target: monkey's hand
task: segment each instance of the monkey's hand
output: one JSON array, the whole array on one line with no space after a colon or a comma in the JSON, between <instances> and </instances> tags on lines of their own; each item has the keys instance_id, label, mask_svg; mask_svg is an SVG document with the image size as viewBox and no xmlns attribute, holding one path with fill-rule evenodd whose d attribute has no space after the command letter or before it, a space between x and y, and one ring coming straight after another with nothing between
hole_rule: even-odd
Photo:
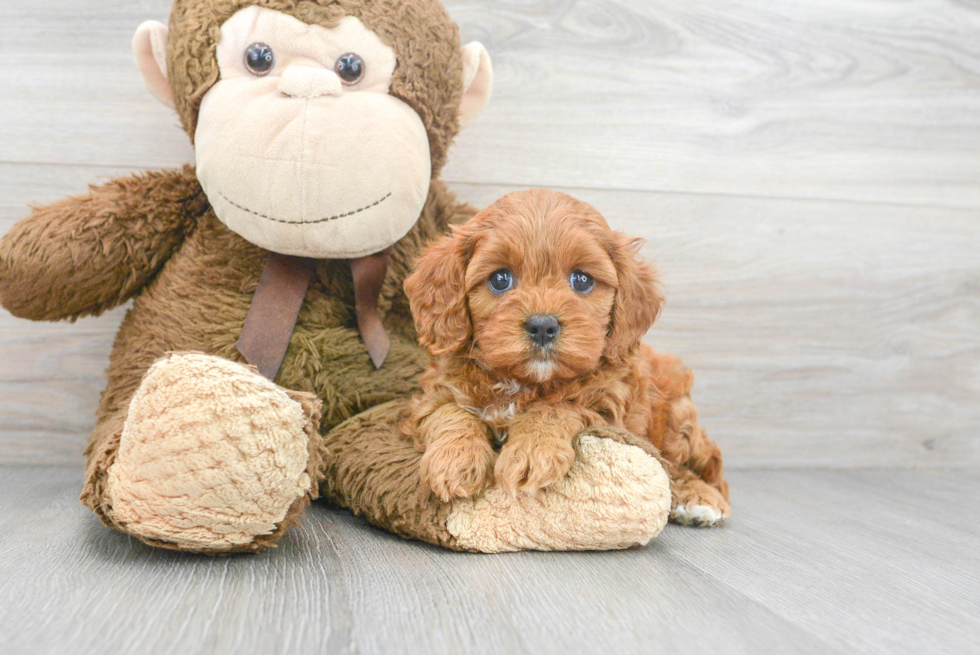
<instances>
[{"instance_id":1,"label":"monkey's hand","mask_svg":"<svg viewBox=\"0 0 980 655\"><path fill-rule=\"evenodd\" d=\"M191 166L182 169L148 173L115 179L84 194L32 209L32 214L19 222L0 240L0 304L14 315L34 320L58 320L99 314L120 304L136 294L178 248L188 230L209 207Z\"/></svg>"}]
</instances>

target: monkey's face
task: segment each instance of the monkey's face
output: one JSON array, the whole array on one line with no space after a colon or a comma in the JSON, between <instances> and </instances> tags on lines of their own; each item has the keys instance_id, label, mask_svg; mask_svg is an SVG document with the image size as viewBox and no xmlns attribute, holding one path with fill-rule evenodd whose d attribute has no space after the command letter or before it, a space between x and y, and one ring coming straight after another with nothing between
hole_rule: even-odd
<instances>
[{"instance_id":1,"label":"monkey's face","mask_svg":"<svg viewBox=\"0 0 980 655\"><path fill-rule=\"evenodd\" d=\"M198 177L219 219L250 242L278 253L318 258L353 258L377 252L395 243L408 232L420 215L430 186L431 166L428 135L421 119L409 105L388 93L397 60L394 51L356 17L346 16L333 28L310 25L283 13L251 5L224 22L216 54L221 76L202 99L195 137Z\"/></svg>"}]
</instances>

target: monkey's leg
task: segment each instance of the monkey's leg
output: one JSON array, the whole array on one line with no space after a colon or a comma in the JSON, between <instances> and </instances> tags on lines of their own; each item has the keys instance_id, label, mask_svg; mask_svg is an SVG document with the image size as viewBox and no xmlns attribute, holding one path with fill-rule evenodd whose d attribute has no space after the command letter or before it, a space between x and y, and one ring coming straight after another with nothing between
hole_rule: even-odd
<instances>
[{"instance_id":1,"label":"monkey's leg","mask_svg":"<svg viewBox=\"0 0 980 655\"><path fill-rule=\"evenodd\" d=\"M319 402L312 395L286 391L245 366L201 353L172 354L157 361L148 371L127 408L98 426L100 438L91 450L86 485L81 498L107 524L155 546L206 553L258 552L275 544L287 528L296 523L317 491L320 472Z\"/></svg>"},{"instance_id":2,"label":"monkey's leg","mask_svg":"<svg viewBox=\"0 0 980 655\"><path fill-rule=\"evenodd\" d=\"M567 476L536 494L510 494L495 484L477 497L442 502L421 482L420 453L398 428L407 411L407 401L394 401L363 412L326 433L322 446L325 477L321 488L324 496L383 528L407 538L418 539L451 549L478 552L499 552L521 550L601 550L626 548L647 543L666 525L671 499L669 480L651 444L624 431L593 428L582 432L574 441L576 458Z\"/></svg>"},{"instance_id":3,"label":"monkey's leg","mask_svg":"<svg viewBox=\"0 0 980 655\"><path fill-rule=\"evenodd\" d=\"M723 462L720 449L708 436L698 421L697 411L690 394L694 379L692 373L678 358L646 349L647 360L651 367L655 390L651 395L654 408L648 435L661 452L674 485L674 496L670 519L677 523L700 527L717 526L729 517L731 510L728 498L728 485L723 476Z\"/></svg>"}]
</instances>

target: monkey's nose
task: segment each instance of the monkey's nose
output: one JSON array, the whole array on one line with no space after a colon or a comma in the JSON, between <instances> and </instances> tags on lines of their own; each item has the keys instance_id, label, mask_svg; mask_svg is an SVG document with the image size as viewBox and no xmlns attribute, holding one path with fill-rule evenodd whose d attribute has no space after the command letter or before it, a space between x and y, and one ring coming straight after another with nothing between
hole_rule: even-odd
<instances>
[{"instance_id":1,"label":"monkey's nose","mask_svg":"<svg viewBox=\"0 0 980 655\"><path fill-rule=\"evenodd\" d=\"M289 67L283 72L277 89L287 97L310 99L326 96L339 96L342 92L342 82L335 72L326 69L306 66L295 65Z\"/></svg>"},{"instance_id":2,"label":"monkey's nose","mask_svg":"<svg viewBox=\"0 0 980 655\"><path fill-rule=\"evenodd\" d=\"M524 325L526 331L532 340L540 347L545 347L551 344L561 331L561 325L557 317L552 314L534 314L527 319Z\"/></svg>"}]
</instances>

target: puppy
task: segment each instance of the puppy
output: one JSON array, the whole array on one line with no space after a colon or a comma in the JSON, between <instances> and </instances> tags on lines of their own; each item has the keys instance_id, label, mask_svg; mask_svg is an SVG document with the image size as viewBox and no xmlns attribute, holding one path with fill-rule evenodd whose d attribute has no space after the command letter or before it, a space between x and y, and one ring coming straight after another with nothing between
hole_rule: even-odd
<instances>
[{"instance_id":1,"label":"puppy","mask_svg":"<svg viewBox=\"0 0 980 655\"><path fill-rule=\"evenodd\" d=\"M421 344L434 359L421 379L423 393L414 398L403 429L424 453L421 462L423 482L443 500L474 495L495 480L512 493L533 493L565 477L574 460L573 437L590 426L616 426L648 439L662 452L674 486L672 520L689 525L716 525L731 512L720 451L700 427L690 394L694 375L674 357L657 353L640 341L659 315L663 301L654 269L637 258L638 241L611 230L596 209L565 194L543 189L509 194L426 249L405 285Z\"/></svg>"}]
</instances>

